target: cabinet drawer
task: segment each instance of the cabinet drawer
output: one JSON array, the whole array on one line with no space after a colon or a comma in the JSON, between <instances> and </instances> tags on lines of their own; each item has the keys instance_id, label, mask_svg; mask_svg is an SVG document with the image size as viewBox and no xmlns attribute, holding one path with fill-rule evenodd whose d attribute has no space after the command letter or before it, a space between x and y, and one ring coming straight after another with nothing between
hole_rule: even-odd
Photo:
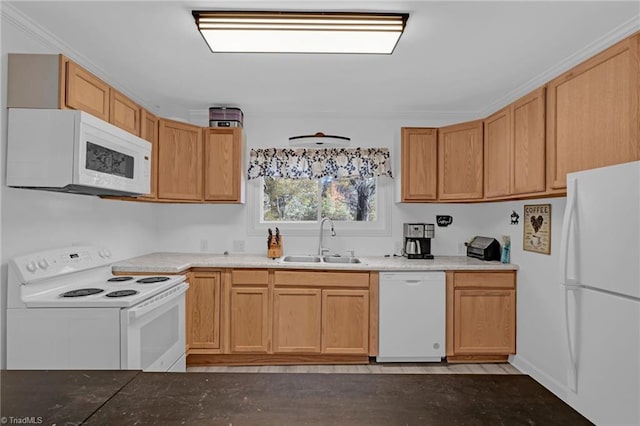
<instances>
[{"instance_id":1,"label":"cabinet drawer","mask_svg":"<svg viewBox=\"0 0 640 426\"><path fill-rule=\"evenodd\" d=\"M454 288L506 288L510 289L515 288L515 272L511 271L505 272L456 272L454 276Z\"/></svg>"},{"instance_id":2,"label":"cabinet drawer","mask_svg":"<svg viewBox=\"0 0 640 426\"><path fill-rule=\"evenodd\" d=\"M369 272L335 272L295 271L281 271L279 270L275 272L275 286L309 286L332 287L344 287L369 288Z\"/></svg>"},{"instance_id":3,"label":"cabinet drawer","mask_svg":"<svg viewBox=\"0 0 640 426\"><path fill-rule=\"evenodd\" d=\"M232 284L249 284L254 285L259 284L268 285L268 270L261 270L247 269L245 270L232 270Z\"/></svg>"}]
</instances>

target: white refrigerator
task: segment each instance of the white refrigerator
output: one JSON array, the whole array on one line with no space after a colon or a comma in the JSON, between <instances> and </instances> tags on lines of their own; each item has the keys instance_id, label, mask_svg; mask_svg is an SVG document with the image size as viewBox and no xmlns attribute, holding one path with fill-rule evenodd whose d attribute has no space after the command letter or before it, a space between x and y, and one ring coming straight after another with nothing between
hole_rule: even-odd
<instances>
[{"instance_id":1,"label":"white refrigerator","mask_svg":"<svg viewBox=\"0 0 640 426\"><path fill-rule=\"evenodd\" d=\"M567 179L567 200L561 239L561 282L565 291L565 323L569 357L567 403L597 425L640 425L640 161L568 174Z\"/></svg>"}]
</instances>

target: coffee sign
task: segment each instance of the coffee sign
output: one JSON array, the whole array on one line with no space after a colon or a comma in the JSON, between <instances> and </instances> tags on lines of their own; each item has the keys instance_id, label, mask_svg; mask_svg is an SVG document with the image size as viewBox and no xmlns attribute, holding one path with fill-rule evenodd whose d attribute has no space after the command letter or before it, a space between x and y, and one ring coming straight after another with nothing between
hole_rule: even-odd
<instances>
[{"instance_id":1,"label":"coffee sign","mask_svg":"<svg viewBox=\"0 0 640 426\"><path fill-rule=\"evenodd\" d=\"M551 240L551 204L540 204L536 205L524 205L523 241L523 250L546 254L550 254Z\"/></svg>"}]
</instances>

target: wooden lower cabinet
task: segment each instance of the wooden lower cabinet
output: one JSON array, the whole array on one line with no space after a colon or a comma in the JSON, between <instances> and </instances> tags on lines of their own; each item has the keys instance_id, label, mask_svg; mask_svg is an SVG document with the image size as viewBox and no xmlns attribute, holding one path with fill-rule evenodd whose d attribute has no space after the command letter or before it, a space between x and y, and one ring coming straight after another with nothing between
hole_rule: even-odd
<instances>
[{"instance_id":1,"label":"wooden lower cabinet","mask_svg":"<svg viewBox=\"0 0 640 426\"><path fill-rule=\"evenodd\" d=\"M369 337L369 290L344 290L324 289L322 293L322 353L331 354L367 354Z\"/></svg>"},{"instance_id":2,"label":"wooden lower cabinet","mask_svg":"<svg viewBox=\"0 0 640 426\"><path fill-rule=\"evenodd\" d=\"M493 272L461 272L449 271L447 275L447 358L449 362L462 361L479 361L506 360L509 354L514 354L516 349L516 278L515 271Z\"/></svg>"},{"instance_id":3,"label":"wooden lower cabinet","mask_svg":"<svg viewBox=\"0 0 640 426\"><path fill-rule=\"evenodd\" d=\"M273 353L320 353L321 347L321 289L289 289L274 289L273 312Z\"/></svg>"},{"instance_id":4,"label":"wooden lower cabinet","mask_svg":"<svg viewBox=\"0 0 640 426\"><path fill-rule=\"evenodd\" d=\"M189 349L220 349L221 345L220 333L221 315L221 276L220 272L209 272L207 273L194 273L189 280L189 289L187 293L187 342Z\"/></svg>"},{"instance_id":5,"label":"wooden lower cabinet","mask_svg":"<svg viewBox=\"0 0 640 426\"><path fill-rule=\"evenodd\" d=\"M230 321L230 344L232 353L268 353L269 300L267 287L239 287L241 288L231 288L230 309L231 316Z\"/></svg>"}]
</instances>

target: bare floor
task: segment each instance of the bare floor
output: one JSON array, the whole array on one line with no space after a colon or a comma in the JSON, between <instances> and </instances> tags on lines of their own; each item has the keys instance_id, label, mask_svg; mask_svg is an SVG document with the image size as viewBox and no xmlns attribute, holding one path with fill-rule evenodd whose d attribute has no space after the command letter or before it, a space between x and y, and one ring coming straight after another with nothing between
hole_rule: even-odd
<instances>
[{"instance_id":1,"label":"bare floor","mask_svg":"<svg viewBox=\"0 0 640 426\"><path fill-rule=\"evenodd\" d=\"M313 373L336 374L490 374L517 375L522 373L510 364L506 363L462 364L430 363L384 364L373 363L368 365L298 365L276 366L196 366L188 367L187 372L226 373Z\"/></svg>"}]
</instances>

